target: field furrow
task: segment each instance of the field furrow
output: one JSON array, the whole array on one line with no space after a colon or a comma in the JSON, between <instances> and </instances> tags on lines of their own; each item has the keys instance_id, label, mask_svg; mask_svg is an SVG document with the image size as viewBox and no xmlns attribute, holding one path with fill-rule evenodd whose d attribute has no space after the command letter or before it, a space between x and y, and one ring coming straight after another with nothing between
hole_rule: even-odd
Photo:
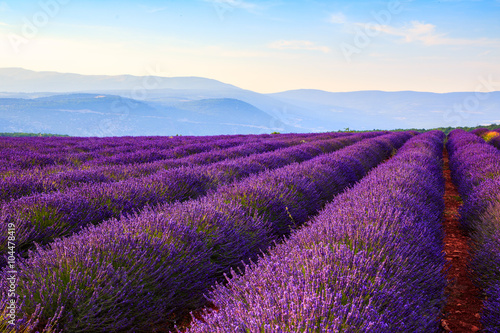
<instances>
[{"instance_id":1,"label":"field furrow","mask_svg":"<svg viewBox=\"0 0 500 333\"><path fill-rule=\"evenodd\" d=\"M267 171L221 187L198 200L166 205L146 210L140 214L112 220L86 228L72 237L58 239L45 248L39 248L19 264L18 308L23 319L17 328L37 326L36 320L44 324L51 323L68 332L151 331L154 325L173 325L176 313L200 307L205 303L203 296L215 282L223 279L224 274L273 245L275 241L306 221L334 196L363 177L368 171L389 157L399 147L414 133L394 133L364 140L332 153L324 154L307 161ZM9 274L5 267L2 274Z\"/></svg>"},{"instance_id":2,"label":"field furrow","mask_svg":"<svg viewBox=\"0 0 500 333\"><path fill-rule=\"evenodd\" d=\"M16 227L17 252L23 256L33 246L34 242L45 244L58 237L69 235L87 225L96 224L111 218L139 211L146 206L154 206L164 203L187 200L201 196L221 185L226 184L265 170L278 168L294 162L305 161L321 154L334 151L368 137L380 135L382 133L368 133L348 136L342 138L316 141L265 153L255 154L246 157L198 166L188 166L162 171L146 177L134 178L109 184L105 183L89 184L60 193L40 194L22 198L6 203L2 207L0 219L0 254L5 255L7 251L8 239L8 225L13 223ZM2 266L6 261L2 255Z\"/></svg>"},{"instance_id":3,"label":"field furrow","mask_svg":"<svg viewBox=\"0 0 500 333\"><path fill-rule=\"evenodd\" d=\"M112 164L110 160L110 165L91 167L87 166L83 169L76 169L72 168L55 170L51 169L35 170L0 179L0 201L6 201L38 193L63 192L68 189L81 186L87 183L110 183L133 178L145 177L164 170L168 170L183 166L205 165L224 160L247 156L252 154L261 153L317 140L341 137L333 134L329 136L298 136L280 140L276 139L255 140L251 139L240 139L228 141L216 141L211 144L204 144L201 151L197 149L190 150L187 156L181 154L174 158L170 158L154 161L124 164Z\"/></svg>"},{"instance_id":4,"label":"field furrow","mask_svg":"<svg viewBox=\"0 0 500 333\"><path fill-rule=\"evenodd\" d=\"M323 209L319 215L257 262L246 266L243 273L233 272L225 284L219 284L208 298L218 311L209 311L190 328L188 332L359 332L439 332L441 311L445 301L444 289L446 282L443 270L445 263L442 248L441 214L443 210L443 195L444 185L441 160L444 135L440 132L430 132L410 139L392 159L373 170L355 186L340 195Z\"/></svg>"},{"instance_id":5,"label":"field furrow","mask_svg":"<svg viewBox=\"0 0 500 333\"><path fill-rule=\"evenodd\" d=\"M484 307L481 320L485 332L496 332L500 330L500 151L479 137L461 130L455 130L449 134L448 148L450 156L450 166L452 178L460 193L463 201L463 205L460 210L460 222L462 227L468 231L472 244L471 253L472 257L471 266L475 280L483 292L483 303Z\"/></svg>"}]
</instances>

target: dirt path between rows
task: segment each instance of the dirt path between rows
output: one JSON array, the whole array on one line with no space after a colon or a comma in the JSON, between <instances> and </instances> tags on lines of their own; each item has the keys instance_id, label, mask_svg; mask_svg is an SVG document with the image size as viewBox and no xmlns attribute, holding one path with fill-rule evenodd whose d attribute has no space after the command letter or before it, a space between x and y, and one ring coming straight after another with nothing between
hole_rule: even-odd
<instances>
[{"instance_id":1,"label":"dirt path between rows","mask_svg":"<svg viewBox=\"0 0 500 333\"><path fill-rule=\"evenodd\" d=\"M480 291L472 282L470 273L468 269L468 264L470 260L468 238L463 230L459 227L458 210L462 203L458 192L451 180L448 155L446 149L443 156L444 162L445 190L444 198L445 202L445 209L443 217L443 222L445 234L444 243L444 248L445 256L449 266L447 273L449 284L446 290L448 297L448 302L444 310L441 326L444 332L463 333L477 332L481 330L480 319L480 314L482 311L482 302L480 299ZM187 311L184 313L178 313L175 315L178 327L182 333L190 326L191 316ZM154 332L168 332L172 330L172 326L167 325L167 327L159 328ZM199 318L202 310L194 312L195 317Z\"/></svg>"},{"instance_id":2,"label":"dirt path between rows","mask_svg":"<svg viewBox=\"0 0 500 333\"><path fill-rule=\"evenodd\" d=\"M444 310L443 317L441 324L444 332L463 333L477 332L481 330L480 320L480 315L482 312L482 303L479 289L473 284L468 266L470 260L469 249L469 239L464 231L459 227L458 210L462 203L458 192L455 186L452 182L449 167L449 157L445 148L443 157L444 161L445 191L444 197L445 203L445 208L443 220L445 234L444 243L444 248L445 256L449 266L447 276L449 283L446 291L448 295L448 302Z\"/></svg>"}]
</instances>

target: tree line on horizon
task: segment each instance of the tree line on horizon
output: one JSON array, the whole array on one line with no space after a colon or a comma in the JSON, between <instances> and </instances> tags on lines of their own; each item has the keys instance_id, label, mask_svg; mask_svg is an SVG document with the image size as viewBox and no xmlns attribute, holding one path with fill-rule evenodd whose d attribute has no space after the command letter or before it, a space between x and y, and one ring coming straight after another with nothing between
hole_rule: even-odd
<instances>
[{"instance_id":1,"label":"tree line on horizon","mask_svg":"<svg viewBox=\"0 0 500 333\"><path fill-rule=\"evenodd\" d=\"M438 130L444 132L447 136L453 129L461 129L469 132L470 131L480 128L485 128L489 130L493 130L499 128L500 126L499 124L491 124L489 125L481 125L470 127L441 127L429 129L419 129L415 128L407 129L394 129L389 131L396 132L413 130L422 133L434 130ZM65 135L44 133L25 133L21 132L5 133L0 132L0 137L70 137L69 135ZM367 132L378 131L382 129L362 130L352 130L348 128L344 128L346 129L331 132L347 132L354 133ZM278 132L274 132L270 134L281 134ZM180 136L178 133L176 136Z\"/></svg>"}]
</instances>

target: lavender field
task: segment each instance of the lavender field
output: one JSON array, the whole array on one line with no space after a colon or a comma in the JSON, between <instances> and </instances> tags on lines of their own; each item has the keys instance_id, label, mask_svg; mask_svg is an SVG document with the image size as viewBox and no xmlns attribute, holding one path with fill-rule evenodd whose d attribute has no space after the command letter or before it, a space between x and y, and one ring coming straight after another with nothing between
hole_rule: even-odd
<instances>
[{"instance_id":1,"label":"lavender field","mask_svg":"<svg viewBox=\"0 0 500 333\"><path fill-rule=\"evenodd\" d=\"M480 301L484 306L480 319L484 332L500 332L500 132L481 129L470 132L456 129L447 136L438 130L419 133L414 131L390 132L236 135L206 136L82 138L66 137L0 138L0 291L0 332L293 332L442 332L445 308L450 302L449 257L444 248L446 243L443 222L446 211L443 151L449 159L449 171L463 203L459 210L461 227L471 240L471 269L473 283L481 290Z\"/></svg>"}]
</instances>

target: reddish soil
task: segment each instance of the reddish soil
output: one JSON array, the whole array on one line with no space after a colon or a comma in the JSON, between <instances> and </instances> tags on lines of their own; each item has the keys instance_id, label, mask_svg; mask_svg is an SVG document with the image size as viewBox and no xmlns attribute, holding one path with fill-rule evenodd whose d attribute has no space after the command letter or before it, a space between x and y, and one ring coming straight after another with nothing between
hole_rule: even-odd
<instances>
[{"instance_id":1,"label":"reddish soil","mask_svg":"<svg viewBox=\"0 0 500 333\"><path fill-rule=\"evenodd\" d=\"M482 302L480 298L480 290L473 284L468 266L470 258L469 249L469 239L466 234L459 226L458 210L462 203L458 192L451 180L448 155L446 149L443 156L444 160L445 192L444 196L445 204L445 210L443 216L443 223L445 232L444 245L445 257L448 263L447 276L449 282L446 292L448 296L448 302L445 307L441 324L443 332L464 333L477 332L481 330L480 317L482 310ZM169 323L155 328L153 332L168 332L175 331L172 323L175 322L180 332L184 332L189 326L191 321L191 314L186 311L180 311L169 318ZM193 311L194 316L199 320L204 309ZM208 304L207 308L217 311L213 304Z\"/></svg>"},{"instance_id":2,"label":"reddish soil","mask_svg":"<svg viewBox=\"0 0 500 333\"><path fill-rule=\"evenodd\" d=\"M162 325L153 328L153 332L163 333L172 332L176 332L175 325L180 332L185 332L190 325L192 320L192 316L199 320L202 319L202 315L205 310L216 311L218 310L213 303L208 302L204 307L191 312L187 311L181 311L173 313L167 320L167 322Z\"/></svg>"},{"instance_id":3,"label":"reddish soil","mask_svg":"<svg viewBox=\"0 0 500 333\"><path fill-rule=\"evenodd\" d=\"M458 210L462 203L458 192L451 180L448 155L445 149L444 156L445 195L444 193L445 207L443 221L445 233L444 244L444 251L448 266L447 276L449 283L446 291L448 295L448 302L444 310L441 326L445 332L461 333L464 332L475 332L480 331L481 327L480 322L480 315L482 312L482 302L480 298L480 291L473 283L471 279L471 273L468 267L469 259L470 261L469 246L470 240L464 231L459 227Z\"/></svg>"}]
</instances>

